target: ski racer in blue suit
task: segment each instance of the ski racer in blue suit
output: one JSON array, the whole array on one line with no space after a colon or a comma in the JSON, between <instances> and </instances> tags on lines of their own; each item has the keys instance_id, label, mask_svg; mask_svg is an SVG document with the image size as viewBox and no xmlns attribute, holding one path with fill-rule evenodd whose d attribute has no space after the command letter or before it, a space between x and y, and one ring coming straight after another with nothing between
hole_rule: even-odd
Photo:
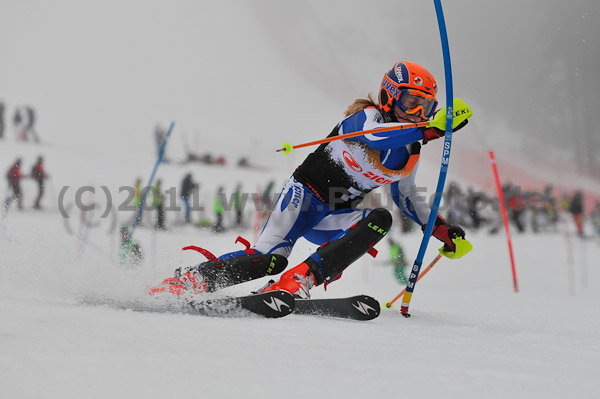
<instances>
[{"instance_id":1,"label":"ski racer in blue suit","mask_svg":"<svg viewBox=\"0 0 600 399\"><path fill-rule=\"evenodd\" d=\"M329 283L339 278L346 267L368 252L373 252L373 246L386 235L392 223L391 213L384 208L360 209L356 207L367 193L380 186L390 184L393 200L403 213L422 226L427 222L431 210L423 198L418 195L415 183L421 144L444 136L444 131L433 127L419 128L415 127L369 134L352 138L333 141L321 145L297 168L284 187L257 242L253 247L219 256L219 260L251 254L277 254L288 257L298 239L302 237L320 246L305 261L281 275L279 281L270 283L260 291L284 290L302 298L308 298L311 287ZM336 125L329 136L335 136L373 129L385 128L426 121L433 116L437 106L437 84L433 76L423 67L413 62L399 61L383 76L377 104L369 95L368 99L358 99L346 110L344 119ZM442 241L450 252L454 250L453 238L466 236L464 230L457 226L450 226L438 215L432 235ZM200 277L195 268L182 278L184 283ZM464 126L466 121L454 130Z\"/></svg>"}]
</instances>

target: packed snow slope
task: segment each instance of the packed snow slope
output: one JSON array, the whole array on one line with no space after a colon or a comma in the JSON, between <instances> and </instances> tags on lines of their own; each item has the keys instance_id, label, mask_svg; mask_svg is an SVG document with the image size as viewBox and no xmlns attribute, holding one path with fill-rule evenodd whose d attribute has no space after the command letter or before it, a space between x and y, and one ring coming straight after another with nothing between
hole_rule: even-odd
<instances>
[{"instance_id":1,"label":"packed snow slope","mask_svg":"<svg viewBox=\"0 0 600 399\"><path fill-rule=\"evenodd\" d=\"M460 261L443 260L417 285L411 306L412 318L402 318L397 308L385 311L371 323L292 315L275 321L258 318L214 318L173 314L142 313L81 305L79 297L107 296L118 300L143 297L145 288L171 274L176 267L198 264L200 255L179 250L187 244L202 245L218 254L240 247L233 243L239 234L252 240L252 209L245 214L247 227L220 234L180 223L179 211L167 211L168 232L136 229L136 238L147 256L140 268L124 268L116 262L118 241L111 216L103 220L102 176L118 185L120 173L128 168L130 159L115 156L101 170L76 168L68 175L53 174L44 212L30 212L34 185L24 181L26 211L18 212L12 206L2 225L0 247L0 391L3 398L80 398L133 397L156 398L172 396L263 398L281 396L289 397L346 398L408 396L427 398L452 397L468 398L597 397L596 371L600 366L600 322L596 314L600 300L600 275L595 260L600 254L597 241L575 239L567 223L556 233L514 235L519 292L515 294L504 236L467 232L475 250ZM386 262L388 244L385 239L377 246L381 253L376 259L366 256L354 264L325 292L321 286L313 290L314 297L335 297L365 293L382 301L391 299L402 289ZM196 166L192 169L207 191L231 176L259 185L272 178L282 182L290 168L273 171L240 170L234 167ZM62 188L87 179L96 184L96 198L85 197L85 203L99 203L89 228L81 224L81 213L74 205L72 186L64 197L69 220L59 214L56 199ZM397 224L390 235L401 241L412 263L422 235L420 231L401 236ZM188 167L171 163L158 168L166 187L175 186ZM15 144L0 149L3 160L9 151L30 159L42 148ZM303 240L296 246L289 263L297 264L316 248ZM60 148L44 148L53 170L60 170L60 157L73 157ZM228 289L234 293L247 293L265 283L261 280ZM102 155L88 153L85 160L91 165L102 165ZM434 259L439 242L432 240L424 261ZM118 224L130 222L131 214L118 212Z\"/></svg>"}]
</instances>

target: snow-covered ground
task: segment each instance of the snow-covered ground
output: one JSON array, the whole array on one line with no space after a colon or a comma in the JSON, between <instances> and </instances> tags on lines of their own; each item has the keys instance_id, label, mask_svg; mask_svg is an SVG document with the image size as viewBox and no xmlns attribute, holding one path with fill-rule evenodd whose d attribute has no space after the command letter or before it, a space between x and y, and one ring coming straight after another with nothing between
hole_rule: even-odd
<instances>
[{"instance_id":1,"label":"snow-covered ground","mask_svg":"<svg viewBox=\"0 0 600 399\"><path fill-rule=\"evenodd\" d=\"M144 288L170 274L175 267L196 264L200 255L179 250L188 243L204 246L217 254L232 250L238 234L253 239L251 227L220 234L176 223L179 212L166 213L172 228L167 233L138 228L136 236L147 256L139 269L124 269L116 264L117 234L108 234L110 217L89 230L81 227L77 211L66 221L48 196L46 212L11 211L4 222L0 242L0 396L14 398L77 398L194 396L199 397L386 397L404 395L425 398L454 397L482 398L597 397L597 371L600 366L600 346L598 310L600 299L600 274L595 261L600 255L597 241L567 240L563 232L513 236L520 293L514 293L507 249L503 235L467 234L476 249L460 261L442 260L417 286L411 305L412 318L404 319L397 309L384 310L379 318L368 323L292 315L279 320L214 318L185 315L143 313L80 305L78 297L94 295L128 298L144 296ZM378 246L382 254L376 259L365 257L349 268L341 280L329 286L327 293L321 287L314 289L314 297L368 294L382 301L391 300L402 288L385 262L388 245L384 240ZM193 170L207 187L219 185L219 176L233 174L260 185L269 178L282 180L289 171L261 172L197 165ZM116 157L111 166L96 174L71 172L72 183L102 185L100 174L108 174L107 181L120 182L116 176L127 165ZM175 186L187 166L161 165L158 175ZM412 262L422 235L416 232L401 237L396 229L393 236L400 238ZM290 263L300 262L315 248L303 241L294 249ZM40 148L14 144L2 149L3 160L7 152L34 153ZM229 289L242 294L264 284L262 280ZM56 177L51 182L55 193L70 182ZM433 240L426 256L426 263L434 258L438 242ZM49 148L44 151L53 159L60 158L61 149ZM25 181L27 199L32 200L33 184ZM79 235L87 237L87 245L80 244ZM570 263L568 248L574 252ZM127 221L119 212L120 223Z\"/></svg>"}]
</instances>

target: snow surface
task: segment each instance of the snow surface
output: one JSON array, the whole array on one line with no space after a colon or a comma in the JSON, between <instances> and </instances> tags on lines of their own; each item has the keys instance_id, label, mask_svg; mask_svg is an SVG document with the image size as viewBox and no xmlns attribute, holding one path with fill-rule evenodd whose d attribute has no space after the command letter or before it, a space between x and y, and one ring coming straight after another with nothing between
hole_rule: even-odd
<instances>
[{"instance_id":1,"label":"snow surface","mask_svg":"<svg viewBox=\"0 0 600 399\"><path fill-rule=\"evenodd\" d=\"M389 397L402 394L423 398L456 397L467 398L597 397L597 371L600 367L599 274L595 261L600 255L600 249L596 241L567 240L563 232L513 236L520 292L514 294L505 237L467 233L476 249L458 262L444 259L417 285L411 305L412 318L404 319L397 309L386 310L373 322L357 322L293 315L278 320L213 318L186 315L142 313L81 305L77 298L102 295L120 299L143 297L145 287L171 274L174 268L198 263L199 254L179 251L186 244L202 245L218 254L235 249L234 240L239 234L253 240L251 227L216 235L210 231L178 224L179 212L167 212L167 219L172 227L167 233L138 228L136 236L147 255L140 269L126 269L115 264L117 236L108 233L110 217L88 231L88 245L82 246L78 240L80 229L78 212L69 220L71 235L50 196L46 200L47 212L11 211L2 227L0 243L0 394L7 398L78 398L191 396L196 397ZM366 256L348 269L341 280L329 286L327 293L320 287L313 290L315 297L333 297L365 293L382 301L391 300L402 288L385 262L388 245L383 240L377 260ZM233 167L197 166L193 169L206 187L215 187L228 173L261 184L271 177L283 181L288 171L241 171ZM170 185L176 185L187 167L172 164L160 166L159 175ZM30 158L41 148L11 143L0 150L1 159L16 151ZM412 261L422 235L417 232L399 237ZM295 248L289 263L298 263L315 248L303 241ZM84 170L69 174L71 181L102 181ZM56 170L63 149L45 148L45 153ZM116 160L98 174L116 175L127 165ZM263 280L231 288L230 292L245 293L264 284ZM57 193L60 185L72 184L56 173L50 183ZM438 242L432 240L425 262L434 258ZM26 195L33 193L33 183L25 181ZM568 247L574 252L570 263ZM251 226L252 213L246 215ZM120 223L127 218L119 213Z\"/></svg>"}]
</instances>

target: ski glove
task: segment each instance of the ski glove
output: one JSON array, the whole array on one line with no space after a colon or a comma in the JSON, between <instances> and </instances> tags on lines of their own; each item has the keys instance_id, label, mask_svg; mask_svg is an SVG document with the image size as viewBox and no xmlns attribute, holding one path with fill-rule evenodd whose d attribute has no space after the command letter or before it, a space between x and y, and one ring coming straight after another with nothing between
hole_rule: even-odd
<instances>
[{"instance_id":1,"label":"ski glove","mask_svg":"<svg viewBox=\"0 0 600 399\"><path fill-rule=\"evenodd\" d=\"M423 144L427 144L429 141L440 138L445 136L445 131L440 129L436 127L430 127L426 128L421 128L424 136L423 140ZM454 128L453 131L454 133L464 127L468 122L468 120L464 120L464 121Z\"/></svg>"},{"instance_id":2,"label":"ski glove","mask_svg":"<svg viewBox=\"0 0 600 399\"><path fill-rule=\"evenodd\" d=\"M445 135L446 127L446 106L437 111L429 124L427 128L422 129L424 135L423 144L426 144L428 141L442 137ZM473 115L473 112L469 106L460 98L454 98L453 127L453 133L464 127L468 123L468 119Z\"/></svg>"},{"instance_id":3,"label":"ski glove","mask_svg":"<svg viewBox=\"0 0 600 399\"><path fill-rule=\"evenodd\" d=\"M444 218L438 215L437 215L434 228L433 229L432 235L436 238L444 243L443 251L448 252L455 252L456 248L455 243L451 240L458 238L465 239L465 231L459 226L454 226L447 224ZM425 230L426 226L427 225L423 225L422 229Z\"/></svg>"}]
</instances>

